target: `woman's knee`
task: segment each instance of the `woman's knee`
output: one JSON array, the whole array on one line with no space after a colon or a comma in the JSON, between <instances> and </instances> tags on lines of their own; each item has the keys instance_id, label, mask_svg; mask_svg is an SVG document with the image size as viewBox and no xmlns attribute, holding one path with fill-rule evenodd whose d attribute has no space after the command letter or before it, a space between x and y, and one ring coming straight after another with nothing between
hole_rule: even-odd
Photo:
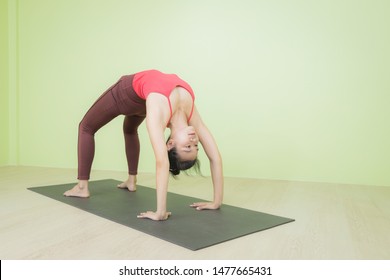
<instances>
[{"instance_id":1,"label":"woman's knee","mask_svg":"<svg viewBox=\"0 0 390 280\"><path fill-rule=\"evenodd\" d=\"M96 130L92 129L91 125L88 124L88 120L87 122L84 118L79 124L79 133L82 133L93 134L91 135L95 134Z\"/></svg>"},{"instance_id":2,"label":"woman's knee","mask_svg":"<svg viewBox=\"0 0 390 280\"><path fill-rule=\"evenodd\" d=\"M124 120L123 128L123 132L126 134L133 135L138 135L138 128L145 118L146 117L130 116L126 116Z\"/></svg>"}]
</instances>

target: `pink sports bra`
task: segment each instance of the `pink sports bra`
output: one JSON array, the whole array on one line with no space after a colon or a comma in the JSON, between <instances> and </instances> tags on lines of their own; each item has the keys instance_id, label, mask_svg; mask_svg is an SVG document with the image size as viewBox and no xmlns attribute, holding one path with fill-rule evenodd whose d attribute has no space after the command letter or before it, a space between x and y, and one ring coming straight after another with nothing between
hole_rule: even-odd
<instances>
[{"instance_id":1,"label":"pink sports bra","mask_svg":"<svg viewBox=\"0 0 390 280\"><path fill-rule=\"evenodd\" d=\"M172 118L172 106L169 97L171 93L175 87L181 87L187 90L191 95L193 102L191 111L187 121L190 121L193 113L195 96L193 91L189 84L174 74L166 74L161 72L157 70L147 70L135 74L133 81L133 87L137 95L141 98L145 100L149 94L153 92L162 94L167 97L170 109L170 113Z\"/></svg>"}]
</instances>

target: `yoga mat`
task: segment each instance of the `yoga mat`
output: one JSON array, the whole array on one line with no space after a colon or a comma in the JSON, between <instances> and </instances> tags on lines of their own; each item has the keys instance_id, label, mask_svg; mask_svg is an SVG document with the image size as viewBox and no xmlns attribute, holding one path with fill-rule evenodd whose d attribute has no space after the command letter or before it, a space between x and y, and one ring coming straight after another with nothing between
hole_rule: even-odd
<instances>
[{"instance_id":1,"label":"yoga mat","mask_svg":"<svg viewBox=\"0 0 390 280\"><path fill-rule=\"evenodd\" d=\"M91 181L89 185L91 198L64 197L62 193L73 187L76 183L27 188L32 191L107 219L192 250L197 250L249 234L294 221L293 219L277 216L223 204L219 210L208 210L198 211L188 206L192 203L202 201L197 198L172 193L168 193L167 200L168 210L173 213L167 221L154 221L146 219L138 219L137 215L141 212L156 209L156 193L154 189L137 185L137 192L131 192L116 187L119 181L108 179L107 180Z\"/></svg>"}]
</instances>

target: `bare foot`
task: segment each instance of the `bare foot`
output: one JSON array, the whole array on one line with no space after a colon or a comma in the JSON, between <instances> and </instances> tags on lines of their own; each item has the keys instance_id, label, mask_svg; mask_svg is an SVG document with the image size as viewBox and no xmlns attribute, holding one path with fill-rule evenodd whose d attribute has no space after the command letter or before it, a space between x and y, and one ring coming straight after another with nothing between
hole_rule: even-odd
<instances>
[{"instance_id":1,"label":"bare foot","mask_svg":"<svg viewBox=\"0 0 390 280\"><path fill-rule=\"evenodd\" d=\"M88 182L83 182L81 181L71 189L65 192L64 195L64 196L71 197L75 197L88 198L90 195L88 188Z\"/></svg>"},{"instance_id":2,"label":"bare foot","mask_svg":"<svg viewBox=\"0 0 390 280\"><path fill-rule=\"evenodd\" d=\"M131 192L135 192L136 190L136 175L129 175L129 177L126 181L122 183L117 185L118 188L122 189L126 189L126 188Z\"/></svg>"}]
</instances>

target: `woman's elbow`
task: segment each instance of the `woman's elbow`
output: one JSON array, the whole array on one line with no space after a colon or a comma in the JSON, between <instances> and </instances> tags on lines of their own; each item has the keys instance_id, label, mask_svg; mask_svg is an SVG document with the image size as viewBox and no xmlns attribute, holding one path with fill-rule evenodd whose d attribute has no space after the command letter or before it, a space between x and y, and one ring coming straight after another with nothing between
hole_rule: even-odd
<instances>
[{"instance_id":1,"label":"woman's elbow","mask_svg":"<svg viewBox=\"0 0 390 280\"><path fill-rule=\"evenodd\" d=\"M221 153L216 153L214 156L210 157L210 163L214 165L222 165L222 158L220 154Z\"/></svg>"},{"instance_id":2,"label":"woman's elbow","mask_svg":"<svg viewBox=\"0 0 390 280\"><path fill-rule=\"evenodd\" d=\"M169 169L169 162L167 158L162 158L164 159L156 159L156 169Z\"/></svg>"}]
</instances>

